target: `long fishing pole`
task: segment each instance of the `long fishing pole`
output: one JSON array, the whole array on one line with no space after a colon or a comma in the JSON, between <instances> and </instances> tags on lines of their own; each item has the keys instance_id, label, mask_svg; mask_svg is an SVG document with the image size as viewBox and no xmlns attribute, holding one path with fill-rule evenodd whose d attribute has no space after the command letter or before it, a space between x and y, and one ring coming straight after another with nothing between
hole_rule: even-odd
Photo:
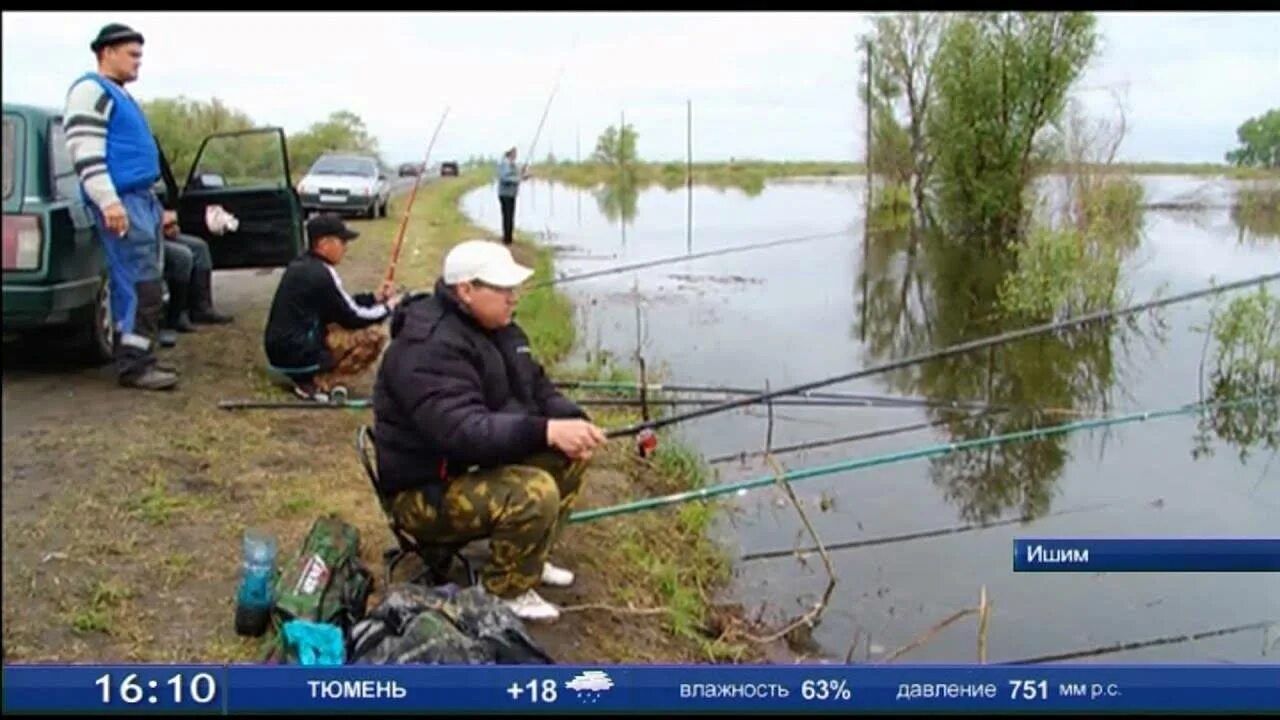
<instances>
[{"instance_id":1,"label":"long fishing pole","mask_svg":"<svg viewBox=\"0 0 1280 720\"><path fill-rule=\"evenodd\" d=\"M1111 654L1162 645L1179 644L1255 630L1266 630L1274 626L1280 626L1280 618L1194 633L1121 643L1082 650L1054 654L997 663L999 665L1018 665L1035 664Z\"/></svg>"},{"instance_id":2,"label":"long fishing pole","mask_svg":"<svg viewBox=\"0 0 1280 720\"><path fill-rule=\"evenodd\" d=\"M526 174L529 164L533 157L534 149L542 131L554 98L558 92L563 74L567 64L567 58L561 64L558 72L551 92L546 102L541 118L537 127L521 170L522 178ZM572 53L573 49L576 45L577 39L575 35L570 51Z\"/></svg>"},{"instance_id":3,"label":"long fishing pole","mask_svg":"<svg viewBox=\"0 0 1280 720\"><path fill-rule=\"evenodd\" d=\"M392 253L386 275L386 282L393 282L403 242L410 218L411 210L415 200L422 176L426 174L429 165L431 153L439 132L451 108L446 107L439 120L430 140L421 170L416 176L409 200L406 204L393 246Z\"/></svg>"},{"instance_id":4,"label":"long fishing pole","mask_svg":"<svg viewBox=\"0 0 1280 720\"><path fill-rule=\"evenodd\" d=\"M725 255L815 240L847 235L848 229L834 232L785 238L738 246L675 256L670 256L653 260L639 262L545 280L528 286L529 291L560 284L628 272L692 260Z\"/></svg>"},{"instance_id":5,"label":"long fishing pole","mask_svg":"<svg viewBox=\"0 0 1280 720\"><path fill-rule=\"evenodd\" d=\"M825 439L805 442L774 448L770 450L741 451L708 459L704 462L710 465L721 464L734 461L744 461L749 458L762 457L766 455L781 455L835 445L846 444L866 440L908 433L946 425L954 421L954 417L944 419L904 424ZM970 419L989 415L985 413L973 413ZM990 416L997 416L1000 412L991 412Z\"/></svg>"},{"instance_id":6,"label":"long fishing pole","mask_svg":"<svg viewBox=\"0 0 1280 720\"><path fill-rule=\"evenodd\" d=\"M825 545L821 548L814 546L764 551L746 554L738 558L741 562L788 557L799 554L817 552L821 549L831 551L855 549L865 547L898 543L982 530L992 528L1026 523L1030 521L1086 512L1091 512L1108 508L1118 503L1106 503L1066 509L1048 513L1038 518L1012 518L983 524L976 523L919 531L911 533L870 538Z\"/></svg>"},{"instance_id":7,"label":"long fishing pole","mask_svg":"<svg viewBox=\"0 0 1280 720\"><path fill-rule=\"evenodd\" d=\"M1075 409L1034 406L1013 406L995 405L980 401L946 400L917 397L832 391L828 392L802 391L793 394L798 397L810 399L847 401L850 405L864 405L868 407L891 407L914 408L922 407L960 410L1007 411L1024 411L1066 415L1091 415L1092 413ZM651 392L669 392L679 394L712 394L757 396L765 391L758 388L651 383L643 386L639 383L602 381L563 381L552 383L558 388L564 390L638 390L644 388Z\"/></svg>"},{"instance_id":8,"label":"long fishing pole","mask_svg":"<svg viewBox=\"0 0 1280 720\"><path fill-rule=\"evenodd\" d=\"M761 393L762 389L731 386L693 385L685 384L619 382L607 381L555 381L554 386L562 390L646 391L656 393L663 392L697 394L755 395ZM934 403L958 407L967 405L962 401L934 401L926 398L831 391L833 392L808 392L796 393L799 398L845 400L857 402L905 404L912 407Z\"/></svg>"},{"instance_id":9,"label":"long fishing pole","mask_svg":"<svg viewBox=\"0 0 1280 720\"><path fill-rule=\"evenodd\" d=\"M1273 272L1219 286L1214 286L1165 298L1153 300L1116 310L1102 310L1071 318L1042 324L960 343L938 350L920 354L859 370L721 403L713 406L613 429L606 432L606 437L612 438L635 435L646 430L652 430L754 404L784 395L794 395L805 391L899 369L929 361L943 359L972 351L1111 318L1117 318L1155 308L1280 279L1280 272Z\"/></svg>"},{"instance_id":10,"label":"long fishing pole","mask_svg":"<svg viewBox=\"0 0 1280 720\"><path fill-rule=\"evenodd\" d=\"M655 405L677 407L688 406L708 406L721 404L723 400L711 398L629 398L576 398L572 401L583 406L643 407L647 405ZM783 399L771 401L774 406L805 407L864 408L919 408L923 405L869 400L829 398L801 399L788 397ZM954 408L963 411L968 408ZM948 410L953 408L941 408Z\"/></svg>"},{"instance_id":11,"label":"long fishing pole","mask_svg":"<svg viewBox=\"0 0 1280 720\"><path fill-rule=\"evenodd\" d=\"M820 466L799 469L778 475L770 475L744 481L710 486L674 494L650 498L572 514L568 522L585 522L612 516L629 514L774 484L780 481L790 482L952 453L961 450L973 449L1085 430L1176 416L1216 408L1228 408L1254 404L1266 401L1277 402L1277 394L1251 396L1246 399L1208 403L1195 403L1154 411L1141 411L1112 417L1084 420L954 442L937 444Z\"/></svg>"}]
</instances>

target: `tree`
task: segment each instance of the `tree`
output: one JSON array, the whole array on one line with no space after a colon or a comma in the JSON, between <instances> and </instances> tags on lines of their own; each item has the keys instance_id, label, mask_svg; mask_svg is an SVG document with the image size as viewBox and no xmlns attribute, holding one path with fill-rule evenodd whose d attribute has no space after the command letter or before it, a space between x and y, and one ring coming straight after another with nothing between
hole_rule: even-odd
<instances>
[{"instance_id":1,"label":"tree","mask_svg":"<svg viewBox=\"0 0 1280 720\"><path fill-rule=\"evenodd\" d=\"M325 152L346 152L379 155L378 143L369 133L361 118L353 112L343 110L334 112L325 120L313 124L307 131L289 137L289 153L292 166L300 173L304 172Z\"/></svg>"},{"instance_id":2,"label":"tree","mask_svg":"<svg viewBox=\"0 0 1280 720\"><path fill-rule=\"evenodd\" d=\"M596 162L616 166L633 165L637 159L637 143L638 135L630 124L625 124L619 132L617 127L610 125L598 138L593 158Z\"/></svg>"},{"instance_id":3,"label":"tree","mask_svg":"<svg viewBox=\"0 0 1280 720\"><path fill-rule=\"evenodd\" d=\"M1022 229L1024 198L1036 166L1046 155L1041 132L1061 115L1070 88L1093 55L1097 42L1095 17L1088 13L970 13L950 21L943 33L933 70L936 96L925 122L929 142L936 159L932 182L952 234L976 235L1002 246L1014 241Z\"/></svg>"},{"instance_id":4,"label":"tree","mask_svg":"<svg viewBox=\"0 0 1280 720\"><path fill-rule=\"evenodd\" d=\"M1237 128L1237 137L1241 147L1226 153L1225 157L1227 162L1239 167L1260 167L1273 169L1280 168L1280 108L1274 108L1262 115L1247 120Z\"/></svg>"},{"instance_id":5,"label":"tree","mask_svg":"<svg viewBox=\"0 0 1280 720\"><path fill-rule=\"evenodd\" d=\"M162 98L141 103L154 134L158 139L177 181L181 184L185 179L204 138L214 133L235 131L251 129L255 125L249 116L241 111L227 106L215 97L209 103L180 96L176 98Z\"/></svg>"},{"instance_id":6,"label":"tree","mask_svg":"<svg viewBox=\"0 0 1280 720\"><path fill-rule=\"evenodd\" d=\"M888 175L895 183L910 184L918 208L925 206L925 192L933 162L926 134L927 119L933 95L933 74L938 45L946 26L945 16L938 13L901 13L874 19L874 32L864 37L864 42L871 44L873 56L872 87L873 134L871 163L873 167Z\"/></svg>"}]
</instances>

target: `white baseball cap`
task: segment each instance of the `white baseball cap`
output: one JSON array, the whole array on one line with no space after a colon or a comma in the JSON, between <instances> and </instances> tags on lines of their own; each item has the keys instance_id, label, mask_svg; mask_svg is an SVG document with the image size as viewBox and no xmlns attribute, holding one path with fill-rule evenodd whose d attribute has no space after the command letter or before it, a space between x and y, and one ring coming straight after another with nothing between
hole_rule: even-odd
<instances>
[{"instance_id":1,"label":"white baseball cap","mask_svg":"<svg viewBox=\"0 0 1280 720\"><path fill-rule=\"evenodd\" d=\"M467 240L453 247L446 256L443 265L443 280L449 285L467 281L477 280L496 287L509 288L518 286L534 274L534 270L518 264L504 244L486 240Z\"/></svg>"}]
</instances>

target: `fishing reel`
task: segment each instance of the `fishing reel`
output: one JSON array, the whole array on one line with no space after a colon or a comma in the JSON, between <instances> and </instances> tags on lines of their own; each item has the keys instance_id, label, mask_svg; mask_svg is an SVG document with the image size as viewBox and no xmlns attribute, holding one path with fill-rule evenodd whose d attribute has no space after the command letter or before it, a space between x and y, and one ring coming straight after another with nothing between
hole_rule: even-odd
<instances>
[{"instance_id":1,"label":"fishing reel","mask_svg":"<svg viewBox=\"0 0 1280 720\"><path fill-rule=\"evenodd\" d=\"M636 436L636 445L639 456L646 459L652 456L658 446L658 438L655 432L651 429L646 428L640 431Z\"/></svg>"}]
</instances>

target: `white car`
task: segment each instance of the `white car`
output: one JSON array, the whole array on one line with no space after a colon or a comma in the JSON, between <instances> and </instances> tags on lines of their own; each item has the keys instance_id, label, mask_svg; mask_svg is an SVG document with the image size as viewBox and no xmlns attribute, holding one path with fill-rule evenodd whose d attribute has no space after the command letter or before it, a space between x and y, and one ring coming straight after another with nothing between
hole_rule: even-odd
<instances>
[{"instance_id":1,"label":"white car","mask_svg":"<svg viewBox=\"0 0 1280 720\"><path fill-rule=\"evenodd\" d=\"M334 212L341 214L360 214L367 218L386 217L391 189L391 185L379 161L374 156L350 154L324 154L317 160L297 187L304 211Z\"/></svg>"}]
</instances>

